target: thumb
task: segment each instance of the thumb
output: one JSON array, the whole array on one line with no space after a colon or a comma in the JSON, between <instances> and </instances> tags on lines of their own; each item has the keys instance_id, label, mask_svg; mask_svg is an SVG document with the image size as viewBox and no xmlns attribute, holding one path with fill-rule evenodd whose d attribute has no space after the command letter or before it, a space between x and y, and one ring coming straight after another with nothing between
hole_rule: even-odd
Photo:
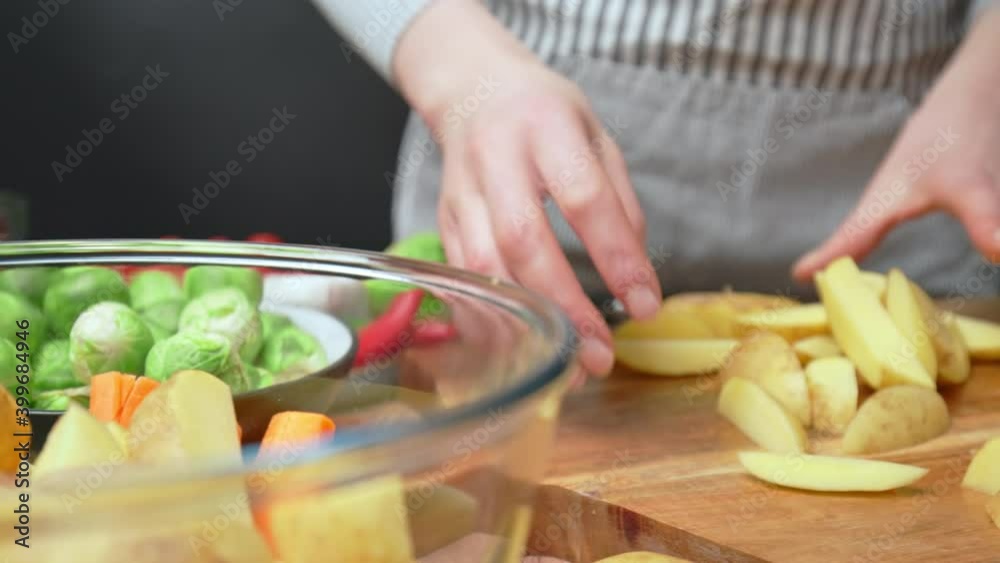
<instances>
[{"instance_id":1,"label":"thumb","mask_svg":"<svg viewBox=\"0 0 1000 563\"><path fill-rule=\"evenodd\" d=\"M983 179L962 187L953 187L955 195L946 202L946 209L962 223L975 247L989 260L995 263L1000 262L1000 185L990 179Z\"/></svg>"},{"instance_id":2,"label":"thumb","mask_svg":"<svg viewBox=\"0 0 1000 563\"><path fill-rule=\"evenodd\" d=\"M836 258L848 256L859 262L872 251L887 233L900 223L927 213L930 208L930 199L913 193L909 186L897 181L891 184L882 183L877 187L869 188L862 197L859 203L828 239L799 259L793 268L793 276L800 281L810 281L815 274Z\"/></svg>"}]
</instances>

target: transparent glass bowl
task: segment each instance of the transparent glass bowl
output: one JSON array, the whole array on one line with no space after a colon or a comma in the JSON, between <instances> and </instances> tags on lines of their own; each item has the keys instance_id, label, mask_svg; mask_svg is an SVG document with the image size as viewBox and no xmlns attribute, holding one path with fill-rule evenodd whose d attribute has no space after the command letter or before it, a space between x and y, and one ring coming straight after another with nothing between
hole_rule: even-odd
<instances>
[{"instance_id":1,"label":"transparent glass bowl","mask_svg":"<svg viewBox=\"0 0 1000 563\"><path fill-rule=\"evenodd\" d=\"M137 466L126 462L96 465L45 483L4 481L0 557L11 561L132 563L237 562L297 562L392 563L399 561L519 562L529 528L534 485L543 474L562 395L576 371L576 337L567 319L555 306L528 291L444 267L368 253L302 246L165 240L161 241L65 241L0 244L0 267L94 265L117 267L223 265L266 268L264 304L291 305L327 311L355 327L362 327L373 318L367 304L365 280L387 280L421 288L439 299L436 312L456 329L453 339L416 345L408 337L342 379L317 380L317 398L308 409L325 412L338 424L334 439L308 447L290 447L266 457L257 457L255 446L244 444L242 464L207 459L180 466ZM13 544L28 531L29 549Z\"/></svg>"}]
</instances>

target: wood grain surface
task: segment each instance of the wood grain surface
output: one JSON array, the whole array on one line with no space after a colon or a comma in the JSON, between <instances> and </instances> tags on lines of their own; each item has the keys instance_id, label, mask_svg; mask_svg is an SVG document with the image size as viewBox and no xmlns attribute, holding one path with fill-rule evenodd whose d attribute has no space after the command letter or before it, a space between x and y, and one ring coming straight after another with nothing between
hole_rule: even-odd
<instances>
[{"instance_id":1,"label":"wood grain surface","mask_svg":"<svg viewBox=\"0 0 1000 563\"><path fill-rule=\"evenodd\" d=\"M949 433L922 445L871 457L929 467L929 474L911 487L880 494L811 493L767 485L747 475L737 461L737 452L757 448L735 428L716 414L717 381L711 376L677 379L651 377L619 369L606 381L595 381L566 398L546 486L541 488L529 544L529 553L551 555L580 563L631 550L656 551L696 561L855 562L1000 562L1000 532L991 522L985 510L986 495L959 486L973 452L990 437L1000 435L1000 364L976 364L967 384L943 391L953 419ZM1000 302L964 303L962 313L1000 320ZM838 438L814 438L812 452L837 454Z\"/></svg>"}]
</instances>

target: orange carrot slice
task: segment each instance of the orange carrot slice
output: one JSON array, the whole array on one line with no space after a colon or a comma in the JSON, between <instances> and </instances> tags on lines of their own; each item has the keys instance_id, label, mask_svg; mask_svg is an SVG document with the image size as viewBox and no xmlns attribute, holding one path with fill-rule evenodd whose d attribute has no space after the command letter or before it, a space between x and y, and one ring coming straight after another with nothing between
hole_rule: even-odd
<instances>
[{"instance_id":1,"label":"orange carrot slice","mask_svg":"<svg viewBox=\"0 0 1000 563\"><path fill-rule=\"evenodd\" d=\"M121 426L127 429L136 410L143 400L154 390L161 384L158 381L147 377L139 377L135 382L121 409L117 420Z\"/></svg>"},{"instance_id":2,"label":"orange carrot slice","mask_svg":"<svg viewBox=\"0 0 1000 563\"><path fill-rule=\"evenodd\" d=\"M89 410L94 417L103 422L110 422L117 421L123 406L125 398L130 392L136 380L136 376L115 372L108 372L92 376L91 382Z\"/></svg>"},{"instance_id":3,"label":"orange carrot slice","mask_svg":"<svg viewBox=\"0 0 1000 563\"><path fill-rule=\"evenodd\" d=\"M328 437L334 433L336 426L332 419L322 414L309 412L287 411L272 416L260 446L261 453L289 444L313 441Z\"/></svg>"}]
</instances>

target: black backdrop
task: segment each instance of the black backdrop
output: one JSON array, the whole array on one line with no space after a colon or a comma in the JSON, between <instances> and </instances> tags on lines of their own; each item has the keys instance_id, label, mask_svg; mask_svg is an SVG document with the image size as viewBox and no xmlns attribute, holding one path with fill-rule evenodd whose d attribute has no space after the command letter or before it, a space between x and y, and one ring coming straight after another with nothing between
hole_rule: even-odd
<instances>
[{"instance_id":1,"label":"black backdrop","mask_svg":"<svg viewBox=\"0 0 1000 563\"><path fill-rule=\"evenodd\" d=\"M406 107L360 59L345 57L342 40L307 0L113 0L3 0L0 4L0 27L6 39L0 47L0 91L3 119L0 128L0 185L13 185L30 201L29 234L31 238L96 237L152 237L168 234L197 238L220 234L238 239L254 231L273 231L290 241L378 249L389 241L389 192L384 173L393 169ZM210 182L210 172L223 170L231 159L240 163L241 173L186 224L178 205L195 203L192 189ZM103 119L115 128L59 182L51 162L67 162L66 146L86 140L81 130L97 130ZM245 139L270 124L274 108L296 115L250 163ZM125 101L115 101L138 86L145 97L124 117ZM148 91L141 86L148 66L169 75ZM30 39L21 17L44 23ZM27 38L14 54L9 32ZM221 20L216 9L223 1L232 7ZM43 19L41 2L59 13Z\"/></svg>"}]
</instances>

